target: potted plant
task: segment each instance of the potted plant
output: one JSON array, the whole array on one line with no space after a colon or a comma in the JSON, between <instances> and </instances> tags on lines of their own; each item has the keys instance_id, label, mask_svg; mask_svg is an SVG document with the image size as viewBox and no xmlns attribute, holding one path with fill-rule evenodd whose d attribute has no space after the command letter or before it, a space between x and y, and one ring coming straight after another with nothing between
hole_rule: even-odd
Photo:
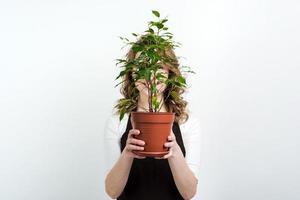
<instances>
[{"instance_id":1,"label":"potted plant","mask_svg":"<svg viewBox=\"0 0 300 200\"><path fill-rule=\"evenodd\" d=\"M170 134L175 117L175 112L160 112L163 104L163 99L167 99L174 102L178 98L182 98L179 93L180 89L187 87L185 77L179 72L182 71L194 73L188 66L180 66L181 70L170 77L161 70L162 66L167 66L170 70L176 66L178 71L179 64L172 53L173 49L180 46L181 44L173 40L173 34L168 31L168 27L166 26L167 18L160 18L159 11L151 10L156 20L148 22L148 29L142 34L131 33L136 39L131 42L128 38L122 37L119 38L125 43L125 46L130 46L130 50L125 58L117 59L116 65L122 68L116 79L123 79L115 87L121 84L125 85L126 80L130 87L121 88L127 95L120 99L115 106L119 114L119 119L122 120L125 113L130 113L132 126L135 129L139 129L141 133L136 138L145 141L144 151L135 151L134 153L142 156L155 157L163 156L168 153L168 148L164 147L164 144L167 140L168 135ZM139 92L136 87L136 83L143 84L147 90L148 98L148 104L149 108L144 112L136 110L138 104L137 99ZM169 88L164 94L164 98L158 99L158 84L164 83Z\"/></svg>"}]
</instances>

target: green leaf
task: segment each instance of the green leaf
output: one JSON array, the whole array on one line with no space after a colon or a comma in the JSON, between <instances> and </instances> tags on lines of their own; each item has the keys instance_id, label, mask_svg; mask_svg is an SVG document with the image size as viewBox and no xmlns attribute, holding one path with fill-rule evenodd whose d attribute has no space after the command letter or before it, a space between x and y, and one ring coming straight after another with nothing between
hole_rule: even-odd
<instances>
[{"instance_id":1,"label":"green leaf","mask_svg":"<svg viewBox=\"0 0 300 200\"><path fill-rule=\"evenodd\" d=\"M157 91L156 85L151 85L151 92L154 93Z\"/></svg>"},{"instance_id":2,"label":"green leaf","mask_svg":"<svg viewBox=\"0 0 300 200\"><path fill-rule=\"evenodd\" d=\"M168 19L164 19L160 22L163 23L164 23L168 21Z\"/></svg>"},{"instance_id":3,"label":"green leaf","mask_svg":"<svg viewBox=\"0 0 300 200\"><path fill-rule=\"evenodd\" d=\"M154 104L155 109L156 111L159 107L159 102L157 100Z\"/></svg>"},{"instance_id":4,"label":"green leaf","mask_svg":"<svg viewBox=\"0 0 300 200\"><path fill-rule=\"evenodd\" d=\"M122 80L122 81L115 85L114 87L116 87L126 81L127 80Z\"/></svg>"},{"instance_id":5,"label":"green leaf","mask_svg":"<svg viewBox=\"0 0 300 200\"><path fill-rule=\"evenodd\" d=\"M135 53L140 51L143 50L143 47L138 45L136 45L132 47L132 49Z\"/></svg>"},{"instance_id":6,"label":"green leaf","mask_svg":"<svg viewBox=\"0 0 300 200\"><path fill-rule=\"evenodd\" d=\"M126 112L127 111L123 108L122 110L121 108L119 119L121 121L123 119Z\"/></svg>"},{"instance_id":7,"label":"green leaf","mask_svg":"<svg viewBox=\"0 0 300 200\"><path fill-rule=\"evenodd\" d=\"M150 69L146 69L145 71L145 75L144 73L146 81L150 81L151 76L151 72Z\"/></svg>"},{"instance_id":8,"label":"green leaf","mask_svg":"<svg viewBox=\"0 0 300 200\"><path fill-rule=\"evenodd\" d=\"M161 80L166 78L168 78L161 73L159 71L156 75L156 78L159 80Z\"/></svg>"},{"instance_id":9,"label":"green leaf","mask_svg":"<svg viewBox=\"0 0 300 200\"><path fill-rule=\"evenodd\" d=\"M122 65L119 67L123 67L123 64L125 64L127 61L124 59L116 59L116 66L120 65L122 62Z\"/></svg>"},{"instance_id":10,"label":"green leaf","mask_svg":"<svg viewBox=\"0 0 300 200\"><path fill-rule=\"evenodd\" d=\"M148 33L154 34L154 30L151 28L150 28L146 31L144 32L150 32Z\"/></svg>"},{"instance_id":11,"label":"green leaf","mask_svg":"<svg viewBox=\"0 0 300 200\"><path fill-rule=\"evenodd\" d=\"M154 10L152 10L152 12L156 17L160 17L160 13L158 11Z\"/></svg>"},{"instance_id":12,"label":"green leaf","mask_svg":"<svg viewBox=\"0 0 300 200\"><path fill-rule=\"evenodd\" d=\"M179 96L177 92L176 91L172 91L171 93L171 97L172 95L173 99L177 100L175 99L178 99Z\"/></svg>"},{"instance_id":13,"label":"green leaf","mask_svg":"<svg viewBox=\"0 0 300 200\"><path fill-rule=\"evenodd\" d=\"M120 39L124 41L124 40L128 42L130 41L128 40L130 39L126 38L119 36Z\"/></svg>"},{"instance_id":14,"label":"green leaf","mask_svg":"<svg viewBox=\"0 0 300 200\"><path fill-rule=\"evenodd\" d=\"M182 70L180 71L185 72L196 74L196 72L191 70L192 69L188 66L181 66ZM186 69L188 70L185 70Z\"/></svg>"},{"instance_id":15,"label":"green leaf","mask_svg":"<svg viewBox=\"0 0 300 200\"><path fill-rule=\"evenodd\" d=\"M182 87L182 84L179 82L174 82L174 86L175 85L179 87Z\"/></svg>"},{"instance_id":16,"label":"green leaf","mask_svg":"<svg viewBox=\"0 0 300 200\"><path fill-rule=\"evenodd\" d=\"M155 26L159 29L161 29L165 26L161 23L156 23Z\"/></svg>"},{"instance_id":17,"label":"green leaf","mask_svg":"<svg viewBox=\"0 0 300 200\"><path fill-rule=\"evenodd\" d=\"M126 70L122 71L121 71L117 77L114 79L116 80L121 77L125 75L127 72Z\"/></svg>"},{"instance_id":18,"label":"green leaf","mask_svg":"<svg viewBox=\"0 0 300 200\"><path fill-rule=\"evenodd\" d=\"M178 76L177 79L178 82L182 84L186 84L186 81L184 77L182 76Z\"/></svg>"},{"instance_id":19,"label":"green leaf","mask_svg":"<svg viewBox=\"0 0 300 200\"><path fill-rule=\"evenodd\" d=\"M152 97L152 102L153 102L157 101L157 97L155 96Z\"/></svg>"},{"instance_id":20,"label":"green leaf","mask_svg":"<svg viewBox=\"0 0 300 200\"><path fill-rule=\"evenodd\" d=\"M154 96L152 98L152 105L153 105L155 110L157 110L158 109L160 104L159 103L157 100L157 98L158 97Z\"/></svg>"}]
</instances>

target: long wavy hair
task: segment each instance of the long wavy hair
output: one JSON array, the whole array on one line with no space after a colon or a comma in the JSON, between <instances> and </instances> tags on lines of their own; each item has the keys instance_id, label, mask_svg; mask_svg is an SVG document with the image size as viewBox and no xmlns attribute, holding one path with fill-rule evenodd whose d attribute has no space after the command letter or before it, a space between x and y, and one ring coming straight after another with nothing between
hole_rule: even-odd
<instances>
[{"instance_id":1,"label":"long wavy hair","mask_svg":"<svg viewBox=\"0 0 300 200\"><path fill-rule=\"evenodd\" d=\"M187 107L188 101L184 100L182 95L185 91L185 89L181 87L175 87L170 84L167 84L165 90L163 91L164 101L167 111L167 112L171 112L175 113L175 121L180 124L184 123L188 120L189 116ZM119 99L116 104L114 108L117 108L116 114L120 114L120 109L119 105L123 102L122 101L130 99L131 103L129 105L126 110L127 113L137 110L139 93L138 89L135 86L135 82L132 73L128 73L123 76L122 84L121 85L120 92L123 96L123 98ZM175 77L181 75L181 72L179 68L179 63L174 51L172 48L167 48L162 54L172 59L172 63L165 63L165 65L169 71L168 79L170 79ZM132 46L126 55L126 60L130 61L134 60L136 56L136 52L132 51ZM172 91L176 92L179 95L175 98L171 94ZM142 42L142 38L137 41L137 43Z\"/></svg>"}]
</instances>

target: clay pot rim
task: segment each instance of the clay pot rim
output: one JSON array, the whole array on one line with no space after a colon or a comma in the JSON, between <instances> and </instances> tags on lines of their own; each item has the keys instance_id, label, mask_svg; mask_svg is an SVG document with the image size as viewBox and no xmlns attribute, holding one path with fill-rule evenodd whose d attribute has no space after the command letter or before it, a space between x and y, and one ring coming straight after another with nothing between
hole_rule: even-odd
<instances>
[{"instance_id":1,"label":"clay pot rim","mask_svg":"<svg viewBox=\"0 0 300 200\"><path fill-rule=\"evenodd\" d=\"M135 113L136 114L137 113L142 114L157 115L162 115L171 114L171 115L176 113L170 112L152 112L138 111L131 111L131 113Z\"/></svg>"}]
</instances>

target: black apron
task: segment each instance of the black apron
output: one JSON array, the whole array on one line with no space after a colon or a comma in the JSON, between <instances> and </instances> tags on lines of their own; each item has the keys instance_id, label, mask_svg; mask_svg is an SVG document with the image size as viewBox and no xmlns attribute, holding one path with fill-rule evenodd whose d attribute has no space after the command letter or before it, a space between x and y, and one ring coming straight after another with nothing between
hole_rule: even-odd
<instances>
[{"instance_id":1,"label":"black apron","mask_svg":"<svg viewBox=\"0 0 300 200\"><path fill-rule=\"evenodd\" d=\"M134 158L126 185L123 191L117 200L183 200L183 198L180 194L175 184L169 164L167 159L157 159L149 157L144 158L146 159L138 159ZM182 151L185 158L185 149L182 138L181 132L178 123L174 121L172 129L176 137L176 140ZM120 141L121 145L121 153L126 145L127 138L129 131L132 127L129 113L126 130L123 134Z\"/></svg>"}]
</instances>

